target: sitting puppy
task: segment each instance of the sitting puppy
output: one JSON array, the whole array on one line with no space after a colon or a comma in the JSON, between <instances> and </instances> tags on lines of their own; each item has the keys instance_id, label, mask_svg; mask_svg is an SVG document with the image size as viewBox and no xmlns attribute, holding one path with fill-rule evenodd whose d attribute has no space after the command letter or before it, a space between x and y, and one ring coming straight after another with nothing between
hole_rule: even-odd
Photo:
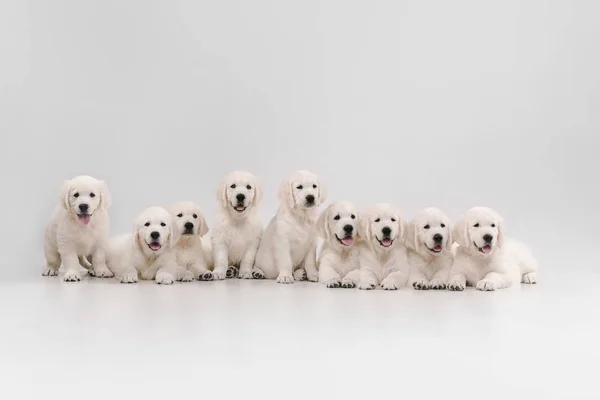
<instances>
[{"instance_id":1,"label":"sitting puppy","mask_svg":"<svg viewBox=\"0 0 600 400\"><path fill-rule=\"evenodd\" d=\"M251 279L256 254L263 231L263 226L257 211L257 207L262 199L262 189L260 183L256 177L250 173L242 171L234 171L224 177L217 191L217 199L220 206L212 232L212 247L214 267L213 274L214 279L219 280L237 277L244 279Z\"/></svg>"},{"instance_id":2,"label":"sitting puppy","mask_svg":"<svg viewBox=\"0 0 600 400\"><path fill-rule=\"evenodd\" d=\"M168 208L176 224L179 234L179 239L174 247L177 262L179 266L183 267L192 272L193 276L199 280L212 280L212 272L208 269L203 250L202 237L209 231L204 217L200 207L191 202L179 202Z\"/></svg>"},{"instance_id":3,"label":"sitting puppy","mask_svg":"<svg viewBox=\"0 0 600 400\"><path fill-rule=\"evenodd\" d=\"M450 268L452 267L453 259L451 251L452 241L449 218L438 208L425 208L407 226L405 243L408 249L408 258L410 269L408 284L419 290L436 289L445 289L448 281Z\"/></svg>"},{"instance_id":4,"label":"sitting puppy","mask_svg":"<svg viewBox=\"0 0 600 400\"><path fill-rule=\"evenodd\" d=\"M494 210L484 207L476 207L469 210L466 214L455 226L453 236L456 242L454 262L450 272L449 289L462 291L467 286L475 286L477 290L490 291L509 287L520 282L530 284L536 283L537 262L527 247L519 242L505 240L504 223L503 218Z\"/></svg>"},{"instance_id":5,"label":"sitting puppy","mask_svg":"<svg viewBox=\"0 0 600 400\"><path fill-rule=\"evenodd\" d=\"M44 276L56 276L62 263L65 269L63 281L80 281L81 277L79 272L80 266L90 269L90 274L101 278L113 276L106 264L106 249L109 231L109 219L107 211L111 200L106 183L89 176L78 176L64 183L61 190L59 203L55 208L45 232L44 248L47 266L43 273Z\"/></svg>"},{"instance_id":6,"label":"sitting puppy","mask_svg":"<svg viewBox=\"0 0 600 400\"><path fill-rule=\"evenodd\" d=\"M325 240L319 258L318 268L319 274L319 281L329 288L355 288L360 279L359 251L356 242L358 238L358 214L354 206L348 202L337 202L330 205L321 215L317 223L317 230L320 236Z\"/></svg>"},{"instance_id":7,"label":"sitting puppy","mask_svg":"<svg viewBox=\"0 0 600 400\"><path fill-rule=\"evenodd\" d=\"M377 204L362 213L359 220L361 241L359 245L360 280L358 288L364 290L375 289L379 284L383 290L395 290L406 284L409 270L407 255L407 250L404 244L404 223L400 216L398 211L388 204Z\"/></svg>"},{"instance_id":8,"label":"sitting puppy","mask_svg":"<svg viewBox=\"0 0 600 400\"><path fill-rule=\"evenodd\" d=\"M296 280L303 280L307 279L314 282L318 281L318 272L316 268L316 256L317 240L314 233L318 206L325 201L326 194L317 176L308 171L302 170L294 173L282 182L279 188L278 195L280 206L268 225L260 244L257 255L253 275L255 279L277 279L278 283L287 284L292 283Z\"/></svg>"},{"instance_id":9,"label":"sitting puppy","mask_svg":"<svg viewBox=\"0 0 600 400\"><path fill-rule=\"evenodd\" d=\"M150 207L140 214L134 224L133 234L126 234L109 239L108 254L108 267L122 283L136 283L139 277L144 280L154 280L159 284L171 284L175 281L193 281L193 273L178 265L174 248L179 238L179 228L169 212L161 207Z\"/></svg>"}]
</instances>

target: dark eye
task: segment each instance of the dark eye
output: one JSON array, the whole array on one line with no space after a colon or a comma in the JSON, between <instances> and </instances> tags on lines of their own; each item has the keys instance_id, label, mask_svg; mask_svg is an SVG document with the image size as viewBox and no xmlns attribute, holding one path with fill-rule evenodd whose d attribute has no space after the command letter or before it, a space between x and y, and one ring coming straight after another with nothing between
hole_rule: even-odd
<instances>
[{"instance_id":1,"label":"dark eye","mask_svg":"<svg viewBox=\"0 0 600 400\"><path fill-rule=\"evenodd\" d=\"M150 226L150 222L146 222L144 225L147 227Z\"/></svg>"},{"instance_id":2,"label":"dark eye","mask_svg":"<svg viewBox=\"0 0 600 400\"><path fill-rule=\"evenodd\" d=\"M424 229L430 229L430 225L428 224L424 226Z\"/></svg>"},{"instance_id":3,"label":"dark eye","mask_svg":"<svg viewBox=\"0 0 600 400\"><path fill-rule=\"evenodd\" d=\"M252 189L251 185L248 185L246 186L247 190L251 190Z\"/></svg>"},{"instance_id":4,"label":"dark eye","mask_svg":"<svg viewBox=\"0 0 600 400\"><path fill-rule=\"evenodd\" d=\"M377 218L374 222L378 223L379 221L380 223L380 218Z\"/></svg>"},{"instance_id":5,"label":"dark eye","mask_svg":"<svg viewBox=\"0 0 600 400\"><path fill-rule=\"evenodd\" d=\"M315 184L313 184L313 188L317 188L317 185Z\"/></svg>"},{"instance_id":6,"label":"dark eye","mask_svg":"<svg viewBox=\"0 0 600 400\"><path fill-rule=\"evenodd\" d=\"M493 228L496 226L493 222L491 225L492 229Z\"/></svg>"},{"instance_id":7,"label":"dark eye","mask_svg":"<svg viewBox=\"0 0 600 400\"><path fill-rule=\"evenodd\" d=\"M354 214L352 214L351 217L351 219L355 219L356 218Z\"/></svg>"},{"instance_id":8,"label":"dark eye","mask_svg":"<svg viewBox=\"0 0 600 400\"><path fill-rule=\"evenodd\" d=\"M196 219L197 218L197 214L193 214L193 218Z\"/></svg>"},{"instance_id":9,"label":"dark eye","mask_svg":"<svg viewBox=\"0 0 600 400\"><path fill-rule=\"evenodd\" d=\"M167 225L163 222L162 222L159 224L163 227L164 227Z\"/></svg>"},{"instance_id":10,"label":"dark eye","mask_svg":"<svg viewBox=\"0 0 600 400\"><path fill-rule=\"evenodd\" d=\"M476 228L478 228L480 226L479 223L477 223L473 226Z\"/></svg>"},{"instance_id":11,"label":"dark eye","mask_svg":"<svg viewBox=\"0 0 600 400\"><path fill-rule=\"evenodd\" d=\"M76 198L80 197L79 196L79 193L75 193L73 196Z\"/></svg>"},{"instance_id":12,"label":"dark eye","mask_svg":"<svg viewBox=\"0 0 600 400\"><path fill-rule=\"evenodd\" d=\"M340 215L336 215L334 218L334 220L340 220L341 216L340 218Z\"/></svg>"},{"instance_id":13,"label":"dark eye","mask_svg":"<svg viewBox=\"0 0 600 400\"><path fill-rule=\"evenodd\" d=\"M304 188L302 187L304 186L300 185L296 187L298 190L302 190Z\"/></svg>"},{"instance_id":14,"label":"dark eye","mask_svg":"<svg viewBox=\"0 0 600 400\"><path fill-rule=\"evenodd\" d=\"M445 228L446 225L442 223L441 226L443 228Z\"/></svg>"},{"instance_id":15,"label":"dark eye","mask_svg":"<svg viewBox=\"0 0 600 400\"><path fill-rule=\"evenodd\" d=\"M392 223L393 222L396 222L396 219L395 218L391 218Z\"/></svg>"},{"instance_id":16,"label":"dark eye","mask_svg":"<svg viewBox=\"0 0 600 400\"><path fill-rule=\"evenodd\" d=\"M236 184L232 184L230 187L231 189L235 189L236 188Z\"/></svg>"},{"instance_id":17,"label":"dark eye","mask_svg":"<svg viewBox=\"0 0 600 400\"><path fill-rule=\"evenodd\" d=\"M184 215L181 213L180 213L176 216L180 218Z\"/></svg>"},{"instance_id":18,"label":"dark eye","mask_svg":"<svg viewBox=\"0 0 600 400\"><path fill-rule=\"evenodd\" d=\"M90 197L93 198L96 196L95 193L90 193Z\"/></svg>"}]
</instances>

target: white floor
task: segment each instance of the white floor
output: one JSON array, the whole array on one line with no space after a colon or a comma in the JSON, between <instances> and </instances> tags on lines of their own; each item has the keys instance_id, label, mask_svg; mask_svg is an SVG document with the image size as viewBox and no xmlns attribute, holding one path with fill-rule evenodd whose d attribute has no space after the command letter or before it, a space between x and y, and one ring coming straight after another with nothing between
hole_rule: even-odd
<instances>
[{"instance_id":1,"label":"white floor","mask_svg":"<svg viewBox=\"0 0 600 400\"><path fill-rule=\"evenodd\" d=\"M244 396L267 398L349 398L384 395L395 399L414 394L413 398L514 398L549 399L597 398L600 327L599 296L590 283L598 277L591 275L581 282L551 278L536 285L486 293L470 290L463 292L402 290L397 292L327 289L317 284L279 285L271 281L239 281L179 283L169 287L146 282L135 285L123 285L111 280L86 279L80 283L64 283L53 277L0 283L1 316L0 373L3 393L13 393L5 399L53 397L84 399L138 397L161 398L184 395L196 398L230 398Z\"/></svg>"}]
</instances>

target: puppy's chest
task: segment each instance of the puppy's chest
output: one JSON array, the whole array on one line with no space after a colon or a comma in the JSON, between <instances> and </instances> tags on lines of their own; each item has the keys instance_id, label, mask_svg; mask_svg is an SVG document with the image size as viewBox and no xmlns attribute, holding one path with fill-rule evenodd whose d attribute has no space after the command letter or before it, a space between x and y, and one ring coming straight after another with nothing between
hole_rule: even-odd
<instances>
[{"instance_id":1,"label":"puppy's chest","mask_svg":"<svg viewBox=\"0 0 600 400\"><path fill-rule=\"evenodd\" d=\"M314 226L310 224L306 223L301 225L287 225L287 232L290 243L295 247L299 247L301 248L306 247L310 244L313 239L314 235Z\"/></svg>"},{"instance_id":2,"label":"puppy's chest","mask_svg":"<svg viewBox=\"0 0 600 400\"><path fill-rule=\"evenodd\" d=\"M259 233L259 231L250 226L235 226L230 228L225 237L228 247L236 247L245 248L252 242L256 240Z\"/></svg>"}]
</instances>

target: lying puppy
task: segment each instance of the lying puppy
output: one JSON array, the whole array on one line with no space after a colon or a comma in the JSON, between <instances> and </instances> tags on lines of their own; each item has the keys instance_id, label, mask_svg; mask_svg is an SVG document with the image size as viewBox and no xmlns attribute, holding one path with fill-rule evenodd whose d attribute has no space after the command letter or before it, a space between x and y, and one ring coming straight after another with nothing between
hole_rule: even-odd
<instances>
[{"instance_id":1,"label":"lying puppy","mask_svg":"<svg viewBox=\"0 0 600 400\"><path fill-rule=\"evenodd\" d=\"M171 284L175 281L193 281L193 273L178 265L174 248L179 238L179 229L168 211L161 207L150 207L140 214L134 224L133 234L126 234L109 239L108 254L108 267L122 283L136 283L139 277L144 280L154 280L159 284Z\"/></svg>"},{"instance_id":2,"label":"lying puppy","mask_svg":"<svg viewBox=\"0 0 600 400\"><path fill-rule=\"evenodd\" d=\"M43 273L44 276L56 276L62 263L65 269L63 281L80 281L81 277L79 272L80 266L90 269L90 274L101 278L114 276L106 266L106 249L109 231L109 219L107 211L111 201L106 183L89 176L78 176L68 181L65 181L61 190L59 203L55 208L45 232L44 248L47 266Z\"/></svg>"},{"instance_id":3,"label":"lying puppy","mask_svg":"<svg viewBox=\"0 0 600 400\"><path fill-rule=\"evenodd\" d=\"M453 259L451 251L452 241L449 218L439 208L425 208L407 226L405 243L408 249L408 259L410 267L410 271L408 283L416 289L422 290L433 289L445 289L448 281L450 268L452 267Z\"/></svg>"},{"instance_id":4,"label":"lying puppy","mask_svg":"<svg viewBox=\"0 0 600 400\"><path fill-rule=\"evenodd\" d=\"M398 211L388 204L377 204L362 213L359 220L361 238L363 239L359 245L360 279L358 288L364 290L370 290L379 285L386 290L395 290L406 284L409 268L406 248L403 241L404 237L404 223L400 216Z\"/></svg>"},{"instance_id":5,"label":"lying puppy","mask_svg":"<svg viewBox=\"0 0 600 400\"><path fill-rule=\"evenodd\" d=\"M504 223L503 218L494 210L484 207L476 207L469 210L466 214L455 226L453 235L458 245L455 249L454 263L450 272L449 289L462 291L467 286L475 286L477 290L490 291L509 287L520 282L530 284L536 283L537 261L526 246L518 242L505 240Z\"/></svg>"},{"instance_id":6,"label":"lying puppy","mask_svg":"<svg viewBox=\"0 0 600 400\"><path fill-rule=\"evenodd\" d=\"M202 237L209 231L204 217L202 211L199 206L191 202L181 202L172 205L169 210L179 232L179 238L174 247L176 258L178 265L192 272L195 279L202 280L212 280L212 272L208 269L203 250Z\"/></svg>"},{"instance_id":7,"label":"lying puppy","mask_svg":"<svg viewBox=\"0 0 600 400\"><path fill-rule=\"evenodd\" d=\"M243 279L251 279L256 254L263 231L263 226L256 208L262 200L262 190L261 185L257 178L250 173L242 171L234 171L224 177L217 191L217 199L220 206L212 232L212 248L214 264L214 269L213 273L214 279L221 280L226 277L231 278L238 276Z\"/></svg>"},{"instance_id":8,"label":"lying puppy","mask_svg":"<svg viewBox=\"0 0 600 400\"><path fill-rule=\"evenodd\" d=\"M253 275L255 279L277 279L278 283L288 284L298 280L318 281L318 272L316 268L316 256L317 240L314 234L317 209L319 205L325 201L326 194L317 176L308 171L302 170L294 173L285 179L279 187L278 195L280 206L275 215L271 220L266 229L258 250Z\"/></svg>"},{"instance_id":9,"label":"lying puppy","mask_svg":"<svg viewBox=\"0 0 600 400\"><path fill-rule=\"evenodd\" d=\"M319 281L329 288L355 288L360 279L359 251L356 243L358 239L358 214L354 206L348 202L337 202L330 205L321 215L317 223L317 230L320 236L325 240L319 258L318 268L319 274Z\"/></svg>"}]
</instances>

